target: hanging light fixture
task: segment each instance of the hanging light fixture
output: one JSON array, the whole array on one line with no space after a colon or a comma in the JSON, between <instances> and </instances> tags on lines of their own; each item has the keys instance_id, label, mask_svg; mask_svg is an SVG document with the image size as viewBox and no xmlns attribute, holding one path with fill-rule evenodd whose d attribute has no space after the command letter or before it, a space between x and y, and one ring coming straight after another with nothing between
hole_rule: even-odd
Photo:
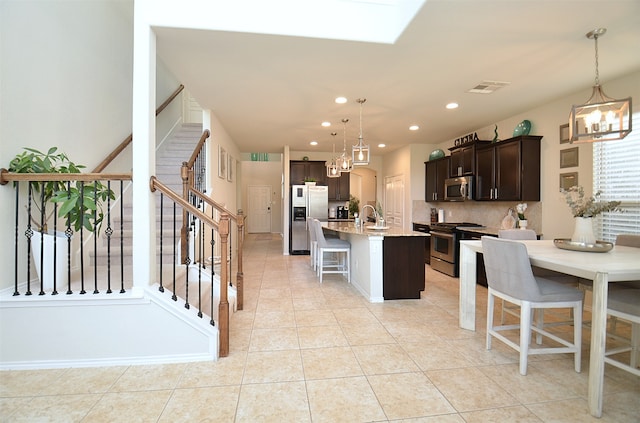
<instances>
[{"instance_id":1,"label":"hanging light fixture","mask_svg":"<svg viewBox=\"0 0 640 423\"><path fill-rule=\"evenodd\" d=\"M358 144L352 146L352 155L353 165L368 165L370 156L370 146L363 143L362 118L362 106L366 99L360 98L356 100L360 105L360 129L359 133Z\"/></svg>"},{"instance_id":2,"label":"hanging light fixture","mask_svg":"<svg viewBox=\"0 0 640 423\"><path fill-rule=\"evenodd\" d=\"M598 60L598 38L606 33L606 28L598 28L586 34L587 38L595 40L595 83L592 94L585 104L573 105L569 118L569 141L573 143L618 140L625 138L632 131L632 122L631 118L632 110L631 97L619 100L606 96L599 83Z\"/></svg>"},{"instance_id":3,"label":"hanging light fixture","mask_svg":"<svg viewBox=\"0 0 640 423\"><path fill-rule=\"evenodd\" d=\"M332 178L339 178L341 173L337 163L337 158L335 154L335 137L337 134L335 131L330 134L334 137L333 148L333 154L331 159L325 163L327 170L327 177Z\"/></svg>"},{"instance_id":4,"label":"hanging light fixture","mask_svg":"<svg viewBox=\"0 0 640 423\"><path fill-rule=\"evenodd\" d=\"M342 121L344 129L343 147L343 151L342 155L337 158L337 164L339 169L341 173L350 172L353 168L353 161L350 155L347 155L346 150L346 123L350 120L345 117Z\"/></svg>"}]
</instances>

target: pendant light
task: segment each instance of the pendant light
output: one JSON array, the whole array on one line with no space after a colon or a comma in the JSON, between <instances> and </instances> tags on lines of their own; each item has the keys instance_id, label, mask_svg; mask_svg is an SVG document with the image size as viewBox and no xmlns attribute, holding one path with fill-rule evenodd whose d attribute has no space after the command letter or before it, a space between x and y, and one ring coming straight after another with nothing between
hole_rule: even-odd
<instances>
[{"instance_id":1,"label":"pendant light","mask_svg":"<svg viewBox=\"0 0 640 423\"><path fill-rule=\"evenodd\" d=\"M335 131L330 134L334 137L333 148L333 154L331 159L325 163L327 170L327 177L332 178L339 178L341 173L337 163L337 158L335 154L335 137L337 134Z\"/></svg>"},{"instance_id":2,"label":"pendant light","mask_svg":"<svg viewBox=\"0 0 640 423\"><path fill-rule=\"evenodd\" d=\"M569 141L573 143L618 140L625 138L632 131L632 123L631 116L632 112L631 97L619 100L606 96L599 83L598 58L598 38L603 36L606 32L606 28L598 28L586 34L586 37L595 41L595 83L592 94L585 104L573 105L569 117Z\"/></svg>"},{"instance_id":3,"label":"pendant light","mask_svg":"<svg viewBox=\"0 0 640 423\"><path fill-rule=\"evenodd\" d=\"M368 165L370 156L370 146L363 143L362 118L362 106L366 99L360 98L356 100L360 105L360 128L358 141L357 145L352 146L352 155L353 165Z\"/></svg>"},{"instance_id":4,"label":"pendant light","mask_svg":"<svg viewBox=\"0 0 640 423\"><path fill-rule=\"evenodd\" d=\"M350 119L345 118L342 119L344 130L343 128L344 133L343 144L343 151L342 155L338 157L337 162L340 172L344 173L349 172L353 169L353 161L350 155L347 155L346 150L346 124Z\"/></svg>"}]
</instances>

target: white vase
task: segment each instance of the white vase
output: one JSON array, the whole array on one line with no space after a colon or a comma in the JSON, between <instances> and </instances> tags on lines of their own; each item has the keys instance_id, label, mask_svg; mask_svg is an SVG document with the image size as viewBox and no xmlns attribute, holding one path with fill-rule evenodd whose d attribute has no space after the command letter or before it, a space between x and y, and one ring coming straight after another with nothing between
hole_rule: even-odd
<instances>
[{"instance_id":1,"label":"white vase","mask_svg":"<svg viewBox=\"0 0 640 423\"><path fill-rule=\"evenodd\" d=\"M67 238L64 232L57 232L43 233L34 230L31 240L32 255L37 274L40 280L43 281L43 288L47 290L53 289L54 279L54 238L56 239L55 246L55 277L57 289L67 283L67 270L68 248ZM41 268L41 247L44 247L43 260L43 268Z\"/></svg>"},{"instance_id":2,"label":"white vase","mask_svg":"<svg viewBox=\"0 0 640 423\"><path fill-rule=\"evenodd\" d=\"M596 239L593 230L593 223L591 217L575 217L575 225L574 232L572 236L571 241L576 242L587 244L596 244Z\"/></svg>"},{"instance_id":3,"label":"white vase","mask_svg":"<svg viewBox=\"0 0 640 423\"><path fill-rule=\"evenodd\" d=\"M520 229L524 230L527 229L528 224L528 220L524 219L525 220L519 220L519 225Z\"/></svg>"}]
</instances>

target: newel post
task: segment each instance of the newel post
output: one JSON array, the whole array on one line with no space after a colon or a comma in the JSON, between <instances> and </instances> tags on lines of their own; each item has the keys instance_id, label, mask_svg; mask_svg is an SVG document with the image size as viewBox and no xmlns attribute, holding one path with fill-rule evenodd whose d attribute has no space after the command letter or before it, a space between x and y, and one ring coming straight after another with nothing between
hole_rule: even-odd
<instances>
[{"instance_id":1,"label":"newel post","mask_svg":"<svg viewBox=\"0 0 640 423\"><path fill-rule=\"evenodd\" d=\"M238 249L237 256L238 254L237 273L236 287L237 293L237 310L243 310L243 294L244 290L243 283L244 278L243 275L243 251L244 229L244 225L245 217L242 209L238 209L237 213L237 217L238 243Z\"/></svg>"},{"instance_id":2,"label":"newel post","mask_svg":"<svg viewBox=\"0 0 640 423\"><path fill-rule=\"evenodd\" d=\"M219 231L221 246L221 256L220 277L219 286L220 290L219 295L218 318L219 324L219 338L220 342L219 351L219 357L227 357L229 353L229 313L228 290L228 283L229 279L228 274L228 266L226 265L228 257L228 242L230 222L230 218L228 214L224 213L220 215L218 231Z\"/></svg>"}]
</instances>

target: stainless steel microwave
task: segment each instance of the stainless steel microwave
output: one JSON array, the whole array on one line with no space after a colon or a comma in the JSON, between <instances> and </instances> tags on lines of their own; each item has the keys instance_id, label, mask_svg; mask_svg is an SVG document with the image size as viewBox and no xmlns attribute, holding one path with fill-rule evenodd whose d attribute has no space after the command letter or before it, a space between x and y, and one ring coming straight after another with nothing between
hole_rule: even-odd
<instances>
[{"instance_id":1,"label":"stainless steel microwave","mask_svg":"<svg viewBox=\"0 0 640 423\"><path fill-rule=\"evenodd\" d=\"M474 194L474 176L464 176L462 177L450 178L445 180L444 199L446 201L460 201L473 200Z\"/></svg>"}]
</instances>

